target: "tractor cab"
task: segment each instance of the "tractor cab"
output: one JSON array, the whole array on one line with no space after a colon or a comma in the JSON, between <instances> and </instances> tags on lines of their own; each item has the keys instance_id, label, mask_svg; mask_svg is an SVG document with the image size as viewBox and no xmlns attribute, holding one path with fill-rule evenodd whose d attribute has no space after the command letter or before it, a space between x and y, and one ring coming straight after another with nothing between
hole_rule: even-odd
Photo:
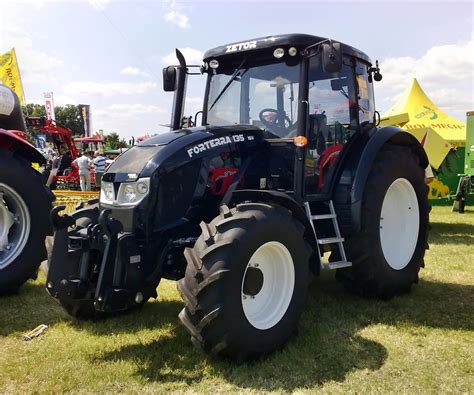
<instances>
[{"instance_id":1,"label":"tractor cab","mask_svg":"<svg viewBox=\"0 0 474 395\"><path fill-rule=\"evenodd\" d=\"M292 34L268 37L218 47L206 52L201 72L208 76L202 114L202 125L219 126L245 124L260 128L262 135L274 152L275 157L283 158L287 165L294 168L293 180L288 180L288 184L296 187L296 195L317 194L324 191L337 158L344 147L365 124L374 122L375 109L372 80L381 77L377 67L372 67L371 61L366 55L350 46L319 37L301 34ZM187 67L182 56L178 54L181 66L164 68L165 90L176 90L172 124L172 129L180 128L181 112ZM295 153L299 159L295 165Z\"/></svg>"}]
</instances>

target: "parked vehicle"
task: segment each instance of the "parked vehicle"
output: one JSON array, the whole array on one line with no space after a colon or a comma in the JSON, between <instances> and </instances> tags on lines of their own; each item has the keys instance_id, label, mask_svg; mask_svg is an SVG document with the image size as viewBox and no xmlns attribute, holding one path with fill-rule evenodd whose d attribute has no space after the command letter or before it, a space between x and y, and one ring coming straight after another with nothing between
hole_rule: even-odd
<instances>
[{"instance_id":1,"label":"parked vehicle","mask_svg":"<svg viewBox=\"0 0 474 395\"><path fill-rule=\"evenodd\" d=\"M71 130L43 117L25 117L26 125L33 127L49 136L56 152L58 156L68 155L69 162L66 166L52 169L52 176L49 177L48 184L52 189L73 190L80 190L79 173L77 167L70 164L78 157L81 152L88 152L103 151L103 140L98 136L94 137L74 138ZM91 171L91 186L95 188L94 168Z\"/></svg>"},{"instance_id":2,"label":"parked vehicle","mask_svg":"<svg viewBox=\"0 0 474 395\"><path fill-rule=\"evenodd\" d=\"M428 209L424 170L429 163L422 147L413 136L395 127L376 128L378 117L374 107L373 83L383 77L366 54L348 45L312 35L294 34L260 38L218 47L207 51L200 71L207 79L201 126L182 128L186 80L191 68L178 50L179 65L164 68L164 90L175 92L171 123L173 131L147 139L119 156L103 177L100 202L86 207L69 216L59 216L60 206L51 211L55 230L47 284L48 291L71 315L82 318L99 318L135 309L157 294L155 289L162 278L176 280L185 305L179 316L195 344L208 353L240 361L256 358L281 348L296 331L312 276L325 269L336 270L336 276L347 288L359 294L387 299L409 291L418 278L427 243Z\"/></svg>"}]
</instances>

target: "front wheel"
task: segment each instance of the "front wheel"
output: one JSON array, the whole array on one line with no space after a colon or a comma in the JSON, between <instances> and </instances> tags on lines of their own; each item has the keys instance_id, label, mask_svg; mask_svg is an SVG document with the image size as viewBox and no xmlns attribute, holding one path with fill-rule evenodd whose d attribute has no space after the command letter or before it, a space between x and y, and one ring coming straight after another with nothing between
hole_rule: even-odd
<instances>
[{"instance_id":1,"label":"front wheel","mask_svg":"<svg viewBox=\"0 0 474 395\"><path fill-rule=\"evenodd\" d=\"M304 238L304 226L292 217L289 211L281 207L258 203L244 203L231 210L223 205L220 215L209 224L201 223L203 232L193 248L186 250L185 255L188 263L185 277L178 282L178 289L186 304L179 317L190 333L193 342L207 352L239 361L254 359L281 348L296 331L299 319L305 302L310 276L309 265L310 247Z\"/></svg>"}]
</instances>

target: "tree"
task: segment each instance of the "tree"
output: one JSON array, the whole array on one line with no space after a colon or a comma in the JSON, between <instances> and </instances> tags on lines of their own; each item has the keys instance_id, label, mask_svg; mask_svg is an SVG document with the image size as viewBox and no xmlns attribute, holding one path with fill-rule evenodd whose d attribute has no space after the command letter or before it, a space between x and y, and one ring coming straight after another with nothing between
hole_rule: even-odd
<instances>
[{"instance_id":1,"label":"tree","mask_svg":"<svg viewBox=\"0 0 474 395\"><path fill-rule=\"evenodd\" d=\"M124 138L120 138L119 134L115 132L112 132L108 134L104 134L103 138L104 140L106 150L107 149L111 149L128 148L128 145Z\"/></svg>"},{"instance_id":2,"label":"tree","mask_svg":"<svg viewBox=\"0 0 474 395\"><path fill-rule=\"evenodd\" d=\"M83 119L80 113L78 106L68 104L65 106L55 106L55 112L56 122L63 127L67 128L71 130L74 136L84 136L85 132Z\"/></svg>"}]
</instances>

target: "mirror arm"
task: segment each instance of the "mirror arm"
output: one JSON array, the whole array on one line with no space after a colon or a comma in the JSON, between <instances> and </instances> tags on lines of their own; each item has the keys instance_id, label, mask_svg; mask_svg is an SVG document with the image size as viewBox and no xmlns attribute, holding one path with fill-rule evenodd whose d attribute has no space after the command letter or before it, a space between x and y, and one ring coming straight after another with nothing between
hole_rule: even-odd
<instances>
[{"instance_id":1,"label":"mirror arm","mask_svg":"<svg viewBox=\"0 0 474 395\"><path fill-rule=\"evenodd\" d=\"M310 45L302 50L302 55L305 57L309 58L315 56L320 52L322 44L328 42L332 47L332 40L328 39L323 40ZM312 49L317 48L314 50Z\"/></svg>"}]
</instances>

